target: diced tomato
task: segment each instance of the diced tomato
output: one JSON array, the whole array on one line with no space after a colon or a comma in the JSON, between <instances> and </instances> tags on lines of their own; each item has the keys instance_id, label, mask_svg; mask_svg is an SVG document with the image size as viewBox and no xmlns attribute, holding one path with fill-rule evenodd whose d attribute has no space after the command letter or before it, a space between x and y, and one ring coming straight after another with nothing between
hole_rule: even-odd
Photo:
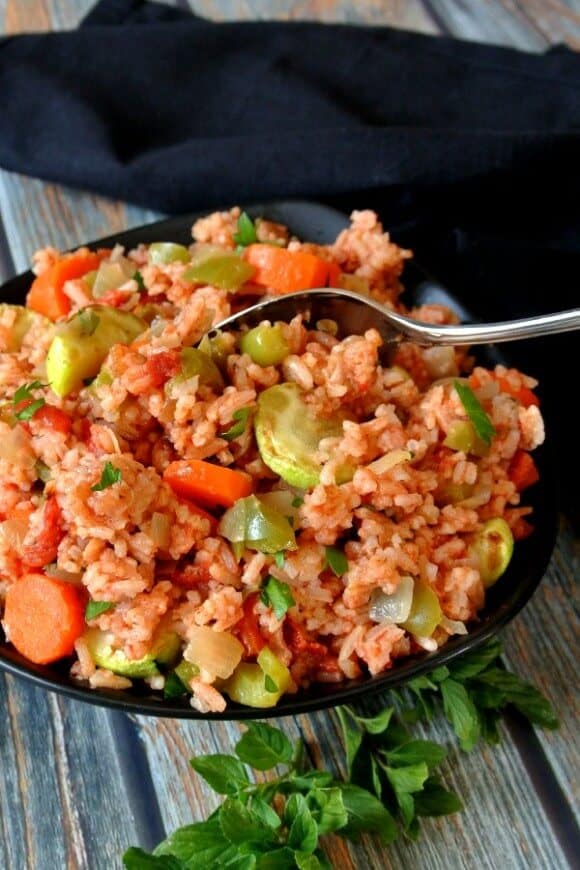
<instances>
[{"instance_id":1,"label":"diced tomato","mask_svg":"<svg viewBox=\"0 0 580 870\"><path fill-rule=\"evenodd\" d=\"M519 517L511 528L513 536L516 541L522 540L530 536L534 530L534 526L522 517Z\"/></svg>"},{"instance_id":2,"label":"diced tomato","mask_svg":"<svg viewBox=\"0 0 580 870\"><path fill-rule=\"evenodd\" d=\"M23 562L29 566L36 568L43 567L56 560L58 547L64 535L62 525L60 508L55 497L48 497L44 507L41 527L34 542L24 547L21 556Z\"/></svg>"},{"instance_id":3,"label":"diced tomato","mask_svg":"<svg viewBox=\"0 0 580 870\"><path fill-rule=\"evenodd\" d=\"M72 425L72 419L67 413L56 407L45 403L34 415L33 420L53 430L66 435L71 431Z\"/></svg>"},{"instance_id":4,"label":"diced tomato","mask_svg":"<svg viewBox=\"0 0 580 870\"><path fill-rule=\"evenodd\" d=\"M540 401L533 391L527 387L523 386L517 389L513 387L507 378L499 377L497 379L499 387L501 391L510 395L522 404L526 408L532 405L536 406L540 406Z\"/></svg>"},{"instance_id":5,"label":"diced tomato","mask_svg":"<svg viewBox=\"0 0 580 870\"><path fill-rule=\"evenodd\" d=\"M237 626L240 639L245 648L247 657L256 657L266 644L266 642L259 626L258 618L255 612L255 607L258 597L258 593L253 593L244 601L243 608L244 615Z\"/></svg>"},{"instance_id":6,"label":"diced tomato","mask_svg":"<svg viewBox=\"0 0 580 870\"><path fill-rule=\"evenodd\" d=\"M129 293L116 289L111 289L104 293L98 300L99 304L105 305L110 307L117 308L127 301Z\"/></svg>"},{"instance_id":7,"label":"diced tomato","mask_svg":"<svg viewBox=\"0 0 580 870\"><path fill-rule=\"evenodd\" d=\"M320 660L326 657L328 653L327 647L324 644L314 641L306 630L299 624L287 616L283 626L284 637L285 641L292 653L296 656L306 653Z\"/></svg>"},{"instance_id":8,"label":"diced tomato","mask_svg":"<svg viewBox=\"0 0 580 870\"><path fill-rule=\"evenodd\" d=\"M193 589L197 587L201 584L207 584L211 579L208 565L191 565L181 570L177 570L171 573L167 579L170 579L173 584L181 588L188 589Z\"/></svg>"},{"instance_id":9,"label":"diced tomato","mask_svg":"<svg viewBox=\"0 0 580 870\"><path fill-rule=\"evenodd\" d=\"M146 361L145 366L154 386L158 388L164 385L167 380L177 375L181 368L181 364L177 354L168 351L158 353L153 355Z\"/></svg>"},{"instance_id":10,"label":"diced tomato","mask_svg":"<svg viewBox=\"0 0 580 870\"><path fill-rule=\"evenodd\" d=\"M536 483L539 479L539 474L533 459L530 454L523 450L518 450L513 457L508 470L508 476L520 492Z\"/></svg>"}]
</instances>

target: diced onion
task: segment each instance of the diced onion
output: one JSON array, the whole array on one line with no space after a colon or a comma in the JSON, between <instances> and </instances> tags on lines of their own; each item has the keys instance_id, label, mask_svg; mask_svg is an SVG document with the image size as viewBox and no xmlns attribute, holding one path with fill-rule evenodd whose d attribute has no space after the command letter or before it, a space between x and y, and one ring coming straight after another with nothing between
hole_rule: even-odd
<instances>
[{"instance_id":1,"label":"diced onion","mask_svg":"<svg viewBox=\"0 0 580 870\"><path fill-rule=\"evenodd\" d=\"M458 372L454 348L450 346L444 347L433 347L423 350L423 359L429 374L432 378L443 378L456 376Z\"/></svg>"},{"instance_id":2,"label":"diced onion","mask_svg":"<svg viewBox=\"0 0 580 870\"><path fill-rule=\"evenodd\" d=\"M171 534L171 523L169 517L165 514L154 512L151 518L150 531L150 535L157 547L165 550L169 546Z\"/></svg>"},{"instance_id":3,"label":"diced onion","mask_svg":"<svg viewBox=\"0 0 580 870\"><path fill-rule=\"evenodd\" d=\"M449 634L466 635L468 632L466 626L462 621L450 619L444 616L440 620L441 627Z\"/></svg>"},{"instance_id":4,"label":"diced onion","mask_svg":"<svg viewBox=\"0 0 580 870\"><path fill-rule=\"evenodd\" d=\"M396 591L390 595L379 589L372 593L369 613L370 619L377 623L398 624L405 622L409 616L413 599L414 581L411 576L403 576L400 581Z\"/></svg>"},{"instance_id":5,"label":"diced onion","mask_svg":"<svg viewBox=\"0 0 580 870\"><path fill-rule=\"evenodd\" d=\"M8 519L0 524L0 534L11 549L16 552L20 552L26 535L28 530L28 525L26 521L15 519Z\"/></svg>"},{"instance_id":6,"label":"diced onion","mask_svg":"<svg viewBox=\"0 0 580 870\"><path fill-rule=\"evenodd\" d=\"M241 643L232 634L225 632L217 632L206 626L197 626L190 632L190 641L184 652L184 658L212 676L224 679L229 678L241 660L244 649Z\"/></svg>"},{"instance_id":7,"label":"diced onion","mask_svg":"<svg viewBox=\"0 0 580 870\"><path fill-rule=\"evenodd\" d=\"M367 468L376 474L381 474L388 471L397 465L408 462L413 458L413 454L409 450L401 449L394 449L369 464Z\"/></svg>"},{"instance_id":8,"label":"diced onion","mask_svg":"<svg viewBox=\"0 0 580 870\"><path fill-rule=\"evenodd\" d=\"M80 586L82 585L82 572L70 572L57 568L55 564L50 564L44 569L46 573L58 580L69 583L73 585Z\"/></svg>"}]
</instances>

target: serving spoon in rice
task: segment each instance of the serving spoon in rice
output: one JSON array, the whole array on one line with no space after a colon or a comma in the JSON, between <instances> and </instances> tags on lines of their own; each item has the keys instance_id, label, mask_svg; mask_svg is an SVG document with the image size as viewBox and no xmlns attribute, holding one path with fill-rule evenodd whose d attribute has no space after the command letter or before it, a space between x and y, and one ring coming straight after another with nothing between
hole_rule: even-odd
<instances>
[{"instance_id":1,"label":"serving spoon in rice","mask_svg":"<svg viewBox=\"0 0 580 870\"><path fill-rule=\"evenodd\" d=\"M337 325L339 337L364 334L367 329L375 328L389 347L405 340L424 346L453 346L485 344L510 341L572 331L580 329L580 308L549 314L494 323L443 325L422 322L395 312L372 298L342 289L319 288L263 300L221 321L213 329L238 329L243 326L254 327L264 320L288 322L298 314L302 314L308 324L315 325L325 321L334 321Z\"/></svg>"}]
</instances>

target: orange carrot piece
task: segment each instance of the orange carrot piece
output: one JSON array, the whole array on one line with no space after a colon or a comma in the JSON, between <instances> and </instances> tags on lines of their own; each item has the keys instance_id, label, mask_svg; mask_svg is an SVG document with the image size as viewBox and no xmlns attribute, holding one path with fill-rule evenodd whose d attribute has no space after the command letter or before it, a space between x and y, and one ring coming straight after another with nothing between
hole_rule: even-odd
<instances>
[{"instance_id":1,"label":"orange carrot piece","mask_svg":"<svg viewBox=\"0 0 580 870\"><path fill-rule=\"evenodd\" d=\"M210 506L218 505L226 507L230 507L239 499L252 494L252 482L246 474L201 460L180 460L170 463L164 473L164 478L177 495Z\"/></svg>"},{"instance_id":2,"label":"orange carrot piece","mask_svg":"<svg viewBox=\"0 0 580 870\"><path fill-rule=\"evenodd\" d=\"M84 606L80 593L76 587L41 574L31 572L12 584L6 593L4 621L10 641L21 654L36 664L49 664L73 653L75 641L85 629Z\"/></svg>"},{"instance_id":3,"label":"orange carrot piece","mask_svg":"<svg viewBox=\"0 0 580 870\"><path fill-rule=\"evenodd\" d=\"M101 259L99 255L85 249L59 258L56 263L36 278L32 284L27 297L27 306L54 321L66 316L71 308L71 301L64 292L64 286L67 281L80 278L90 271L98 269Z\"/></svg>"},{"instance_id":4,"label":"orange carrot piece","mask_svg":"<svg viewBox=\"0 0 580 870\"><path fill-rule=\"evenodd\" d=\"M518 450L515 454L509 466L508 475L510 479L515 485L519 492L531 486L539 480L539 474L533 459L530 454L522 450Z\"/></svg>"},{"instance_id":5,"label":"orange carrot piece","mask_svg":"<svg viewBox=\"0 0 580 870\"><path fill-rule=\"evenodd\" d=\"M329 275L329 263L309 252L297 251L293 252L267 244L254 244L247 247L244 254L245 258L256 270L251 282L266 287L279 294L284 294L307 289L326 286Z\"/></svg>"}]
</instances>

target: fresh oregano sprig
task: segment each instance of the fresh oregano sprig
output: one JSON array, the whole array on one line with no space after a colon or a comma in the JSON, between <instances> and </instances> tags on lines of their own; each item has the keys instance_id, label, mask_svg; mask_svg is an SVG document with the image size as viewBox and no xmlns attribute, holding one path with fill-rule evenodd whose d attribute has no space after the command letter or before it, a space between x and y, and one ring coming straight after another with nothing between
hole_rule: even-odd
<instances>
[{"instance_id":1,"label":"fresh oregano sprig","mask_svg":"<svg viewBox=\"0 0 580 870\"><path fill-rule=\"evenodd\" d=\"M224 803L206 820L177 829L150 854L138 848L130 848L123 857L126 870L219 870L275 870L289 868L312 870L330 867L321 847L321 837L332 834L357 842L365 832L378 836L386 845L402 834L413 839L419 835L419 818L453 813L463 808L459 797L444 786L435 770L447 755L446 748L432 741L414 738L409 728L420 719L430 721L440 709L451 724L463 750L471 750L481 737L491 743L499 741L498 721L507 706L515 706L531 723L554 729L559 723L549 703L537 689L500 666L501 643L494 639L452 663L411 681L402 692L391 692L393 704L372 717L363 717L350 707L338 708L346 752L347 778L342 780L329 772L309 768L302 739L293 744L283 732L264 723L251 721L231 754L198 756L190 761L193 768L217 792L224 796ZM253 783L248 767L274 774L267 782Z\"/></svg>"}]
</instances>

